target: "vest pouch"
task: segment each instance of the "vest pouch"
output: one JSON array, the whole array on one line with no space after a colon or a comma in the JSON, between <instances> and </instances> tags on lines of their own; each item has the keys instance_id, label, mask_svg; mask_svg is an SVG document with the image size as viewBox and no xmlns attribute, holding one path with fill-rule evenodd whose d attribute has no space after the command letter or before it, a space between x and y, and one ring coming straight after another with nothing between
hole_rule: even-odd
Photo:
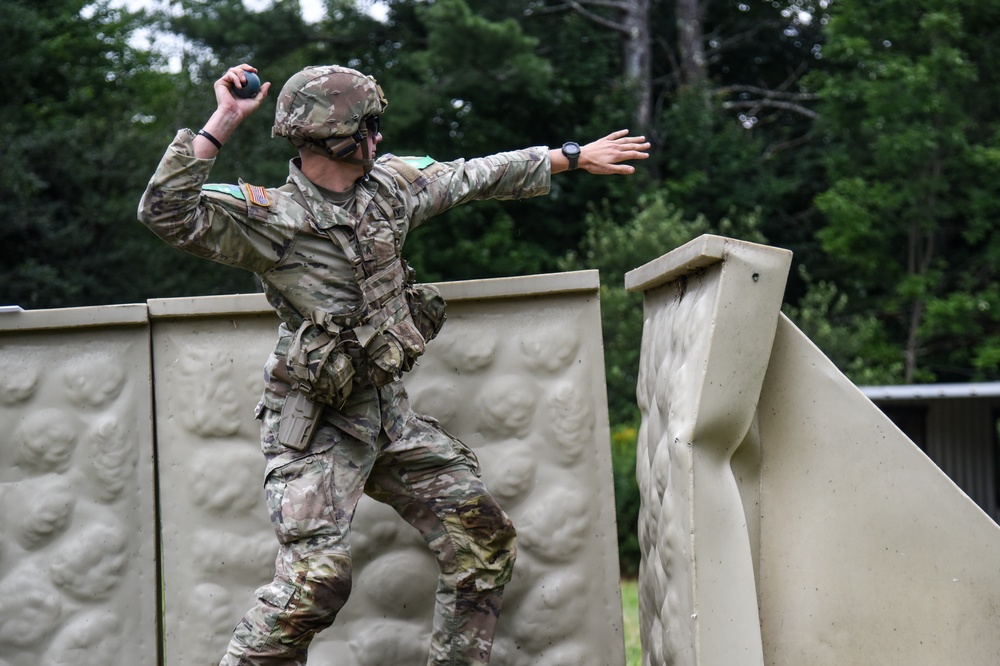
<instances>
[{"instance_id":1,"label":"vest pouch","mask_svg":"<svg viewBox=\"0 0 1000 666\"><path fill-rule=\"evenodd\" d=\"M415 365L415 361L424 351L423 339L407 317L406 319L393 325L383 333L374 337L365 351L370 361L369 370L370 378L375 386L381 387L399 378L403 372L408 371Z\"/></svg>"},{"instance_id":2,"label":"vest pouch","mask_svg":"<svg viewBox=\"0 0 1000 666\"><path fill-rule=\"evenodd\" d=\"M353 378L355 371L350 357L338 348L338 338L307 318L296 331L289 346L286 358L287 369L294 386L310 400L337 407L343 406L351 392Z\"/></svg>"},{"instance_id":3,"label":"vest pouch","mask_svg":"<svg viewBox=\"0 0 1000 666\"><path fill-rule=\"evenodd\" d=\"M433 339L440 331L447 317L446 310L447 304L437 288L429 284L417 283L407 285L405 293L412 320L417 330L425 342Z\"/></svg>"},{"instance_id":4,"label":"vest pouch","mask_svg":"<svg viewBox=\"0 0 1000 666\"><path fill-rule=\"evenodd\" d=\"M377 387L385 386L398 378L407 367L405 354L401 346L393 336L386 334L380 334L375 336L366 351L370 363L368 367L371 381Z\"/></svg>"},{"instance_id":5,"label":"vest pouch","mask_svg":"<svg viewBox=\"0 0 1000 666\"><path fill-rule=\"evenodd\" d=\"M390 327L386 332L386 336L392 339L400 348L403 356L402 371L410 371L415 364L416 359L425 352L425 340L410 317L408 317Z\"/></svg>"}]
</instances>

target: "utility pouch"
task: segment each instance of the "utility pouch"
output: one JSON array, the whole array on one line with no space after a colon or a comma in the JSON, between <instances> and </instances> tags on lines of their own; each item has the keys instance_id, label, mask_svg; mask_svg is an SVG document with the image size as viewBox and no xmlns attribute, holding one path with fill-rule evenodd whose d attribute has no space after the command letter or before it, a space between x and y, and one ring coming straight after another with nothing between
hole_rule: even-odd
<instances>
[{"instance_id":1,"label":"utility pouch","mask_svg":"<svg viewBox=\"0 0 1000 666\"><path fill-rule=\"evenodd\" d=\"M322 409L322 405L307 398L303 392L294 388L287 396L279 418L278 440L281 445L300 451L306 449L319 422Z\"/></svg>"},{"instance_id":2,"label":"utility pouch","mask_svg":"<svg viewBox=\"0 0 1000 666\"><path fill-rule=\"evenodd\" d=\"M379 334L373 338L366 351L371 362L369 372L372 383L377 387L385 386L399 377L403 371L409 369L406 364L407 358L404 354L404 350L392 335L391 330L385 334Z\"/></svg>"},{"instance_id":3,"label":"utility pouch","mask_svg":"<svg viewBox=\"0 0 1000 666\"><path fill-rule=\"evenodd\" d=\"M418 283L412 283L406 286L405 294L413 322L425 342L433 339L440 331L447 317L446 310L447 304L437 288L430 284Z\"/></svg>"},{"instance_id":4,"label":"utility pouch","mask_svg":"<svg viewBox=\"0 0 1000 666\"><path fill-rule=\"evenodd\" d=\"M316 324L310 319L306 319L293 336L287 353L286 362L289 376L298 390L311 400L331 405L335 407L342 407L350 394L354 370L350 357L338 349L339 329L333 335L324 327Z\"/></svg>"}]
</instances>

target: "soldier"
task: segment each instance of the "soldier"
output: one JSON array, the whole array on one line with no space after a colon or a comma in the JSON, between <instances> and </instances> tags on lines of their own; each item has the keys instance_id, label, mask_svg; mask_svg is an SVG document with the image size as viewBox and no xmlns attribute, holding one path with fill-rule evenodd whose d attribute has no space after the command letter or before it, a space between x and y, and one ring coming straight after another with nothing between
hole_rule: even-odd
<instances>
[{"instance_id":1,"label":"soldier","mask_svg":"<svg viewBox=\"0 0 1000 666\"><path fill-rule=\"evenodd\" d=\"M409 230L458 204L478 199L516 199L546 194L551 174L578 168L597 174L631 174L635 169L623 161L648 157L648 143L621 130L583 146L570 142L558 149L536 147L475 159L446 162L378 154L379 120L388 103L374 78L340 66L309 67L291 77L279 94L272 136L284 136L300 151L282 188L205 184L215 159L228 138L268 95L270 82L249 99L235 96L255 68L245 64L230 69L213 84L218 107L201 131L179 130L141 198L138 218L163 240L193 254L255 272L281 321L277 343L265 366L265 389L255 412L261 423L267 504L279 544L274 580L258 590L256 604L237 625L220 666L305 665L308 646L315 633L331 625L351 590L350 524L362 492L388 504L423 534L440 567L429 665L488 665L504 585L510 580L515 554L515 528L480 481L478 464L471 450L442 430L433 419L412 412L401 378L444 322L444 303L433 288L416 284L400 253Z\"/></svg>"}]
</instances>

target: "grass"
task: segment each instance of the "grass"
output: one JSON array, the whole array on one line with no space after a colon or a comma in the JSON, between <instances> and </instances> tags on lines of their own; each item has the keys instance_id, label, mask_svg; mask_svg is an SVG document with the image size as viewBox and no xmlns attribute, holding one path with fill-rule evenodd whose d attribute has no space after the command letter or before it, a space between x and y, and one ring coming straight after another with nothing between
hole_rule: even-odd
<instances>
[{"instance_id":1,"label":"grass","mask_svg":"<svg viewBox=\"0 0 1000 666\"><path fill-rule=\"evenodd\" d=\"M626 660L626 666L640 666L642 657L639 630L638 591L637 581L622 579L621 584L624 636Z\"/></svg>"}]
</instances>

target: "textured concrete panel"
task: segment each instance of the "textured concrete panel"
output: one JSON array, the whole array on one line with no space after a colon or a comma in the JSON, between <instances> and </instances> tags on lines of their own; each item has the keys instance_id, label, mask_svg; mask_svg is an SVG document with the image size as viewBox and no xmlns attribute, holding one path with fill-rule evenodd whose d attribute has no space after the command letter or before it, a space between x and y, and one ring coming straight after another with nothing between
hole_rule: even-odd
<instances>
[{"instance_id":1,"label":"textured concrete panel","mask_svg":"<svg viewBox=\"0 0 1000 666\"><path fill-rule=\"evenodd\" d=\"M164 665L214 666L220 660L233 628L249 606L254 588L272 577L277 545L265 511L258 423L253 419L253 408L260 396L263 361L272 348L278 323L275 317L261 310L261 301L255 297L151 301L162 542L164 613Z\"/></svg>"},{"instance_id":2,"label":"textured concrete panel","mask_svg":"<svg viewBox=\"0 0 1000 666\"><path fill-rule=\"evenodd\" d=\"M645 291L645 315L637 395L642 417L638 443L637 472L642 504L639 533L642 556L640 572L640 630L644 651L644 664L763 664L755 585L751 531L756 531L757 520L747 520L745 509L756 511L756 498L740 493L740 481L733 469L755 477L754 455L758 455L755 432L751 429L791 258L787 251L706 235L625 276L628 289ZM740 447L750 451L734 462L734 455Z\"/></svg>"},{"instance_id":3,"label":"textured concrete panel","mask_svg":"<svg viewBox=\"0 0 1000 666\"><path fill-rule=\"evenodd\" d=\"M624 661L613 493L596 272L439 284L449 303L449 321L406 383L416 410L433 416L474 450L482 464L484 478L519 530L519 554L512 583L508 586L492 663L501 666L620 666ZM263 464L251 410L258 397L261 367L273 341L276 322L259 296L228 299L150 302L154 323L154 349L164 535L166 665L210 665L219 660L231 630L250 603L253 589L270 579L276 547L262 499ZM426 663L437 568L418 534L386 507L365 497L359 507L352 533L355 584L353 594L334 627L317 637L308 663L344 666L421 666Z\"/></svg>"},{"instance_id":4,"label":"textured concrete panel","mask_svg":"<svg viewBox=\"0 0 1000 666\"><path fill-rule=\"evenodd\" d=\"M646 290L646 314L638 395L643 417L637 473L642 494L640 606L645 665L675 664L796 666L950 664L974 666L1000 663L1000 529L797 329L778 312L786 265L780 251L704 236L626 276L629 288Z\"/></svg>"},{"instance_id":5,"label":"textured concrete panel","mask_svg":"<svg viewBox=\"0 0 1000 666\"><path fill-rule=\"evenodd\" d=\"M795 666L948 664L966 666L1000 664L1000 528L878 410L791 322L781 317L761 395L759 417L762 458L759 597L766 664Z\"/></svg>"},{"instance_id":6,"label":"textured concrete panel","mask_svg":"<svg viewBox=\"0 0 1000 666\"><path fill-rule=\"evenodd\" d=\"M157 664L157 587L148 332L144 305L0 314L0 560L0 664L7 666L150 666Z\"/></svg>"}]
</instances>

